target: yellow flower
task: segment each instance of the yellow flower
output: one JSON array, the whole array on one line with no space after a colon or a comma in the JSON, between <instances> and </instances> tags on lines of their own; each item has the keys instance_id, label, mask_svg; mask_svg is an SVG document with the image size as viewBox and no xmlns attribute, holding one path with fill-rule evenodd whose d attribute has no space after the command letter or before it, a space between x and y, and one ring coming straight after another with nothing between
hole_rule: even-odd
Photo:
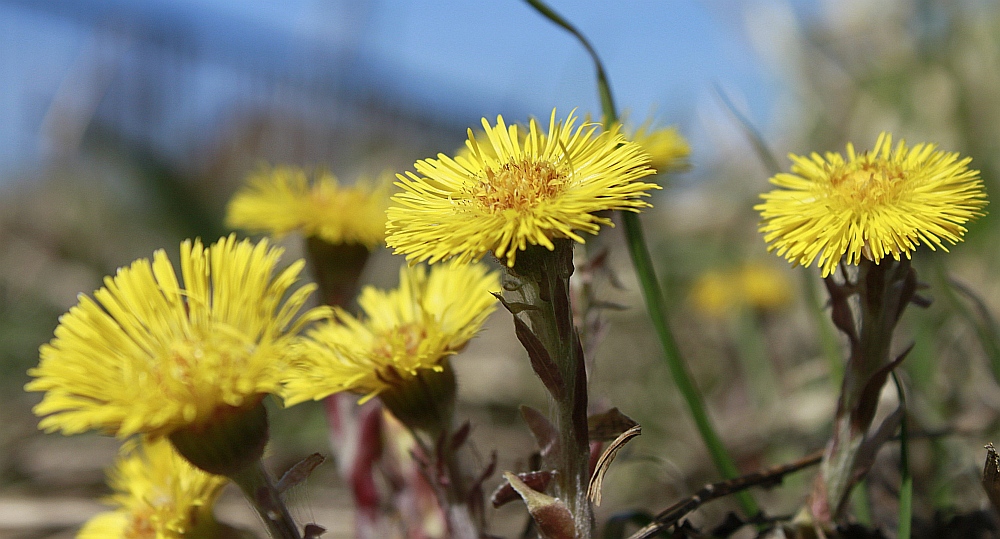
<instances>
[{"instance_id":1,"label":"yellow flower","mask_svg":"<svg viewBox=\"0 0 1000 539\"><path fill-rule=\"evenodd\" d=\"M696 309L707 316L719 318L731 312L738 304L736 289L731 282L730 276L718 271L710 271L701 275L693 284L689 296L689 300Z\"/></svg>"},{"instance_id":2,"label":"yellow flower","mask_svg":"<svg viewBox=\"0 0 1000 539\"><path fill-rule=\"evenodd\" d=\"M650 154L650 165L660 174L671 171L682 170L687 167L687 157L691 154L691 149L688 143L675 127L652 129L652 121L647 121L640 126L630 138Z\"/></svg>"},{"instance_id":3,"label":"yellow flower","mask_svg":"<svg viewBox=\"0 0 1000 539\"><path fill-rule=\"evenodd\" d=\"M277 391L286 349L302 325L328 312L317 308L296 319L314 285L292 288L305 262L298 261L274 276L282 250L271 247L265 239L255 245L247 241L238 242L232 235L205 249L200 240L182 242L179 251L183 290L170 261L162 250L154 253L153 262L143 258L104 280L105 286L94 293L94 300L82 295L78 305L61 317L53 341L40 347L40 364L28 372L34 379L24 389L47 392L35 409L42 429L72 434L94 429L124 438L139 432L159 437L189 426L202 425L230 409L255 406L265 394Z\"/></svg>"},{"instance_id":4,"label":"yellow flower","mask_svg":"<svg viewBox=\"0 0 1000 539\"><path fill-rule=\"evenodd\" d=\"M462 159L469 160L474 159L474 153L470 145L463 143L461 147L457 148L454 152L454 159L457 160L461 157ZM492 145L482 144L477 146L478 150L493 159L497 159L498 157L496 150ZM481 141L488 140L488 132L481 129L473 129L470 136ZM518 143L523 145L526 137L525 127L521 124L518 124Z\"/></svg>"},{"instance_id":5,"label":"yellow flower","mask_svg":"<svg viewBox=\"0 0 1000 539\"><path fill-rule=\"evenodd\" d=\"M748 308L762 311L775 310L786 306L792 301L792 293L788 281L774 268L764 264L751 262L729 271L712 270L704 273L693 283L689 298L692 305L703 314L710 317L720 318Z\"/></svg>"},{"instance_id":6,"label":"yellow flower","mask_svg":"<svg viewBox=\"0 0 1000 539\"><path fill-rule=\"evenodd\" d=\"M389 182L387 178L373 186L365 182L360 182L352 187L341 187L334 175L321 171L310 183L304 170L292 167L277 167L272 169L263 168L250 177L247 186L235 195L229 204L226 221L228 226L255 232L264 232L280 236L297 230L307 237L313 236L332 244L349 243L361 244L373 249L385 239L385 212L389 199Z\"/></svg>"},{"instance_id":7,"label":"yellow flower","mask_svg":"<svg viewBox=\"0 0 1000 539\"><path fill-rule=\"evenodd\" d=\"M773 310L789 305L792 300L792 291L789 283L785 276L769 265L757 263L748 263L740 268L736 275L743 300L750 307L763 310Z\"/></svg>"},{"instance_id":8,"label":"yellow flower","mask_svg":"<svg viewBox=\"0 0 1000 539\"><path fill-rule=\"evenodd\" d=\"M909 149L902 140L892 151L891 134L881 133L872 152L857 154L851 144L847 144L847 158L830 151L824 157L814 153L807 157L792 155L792 172L775 175L770 181L781 188L762 195L764 202L756 206L762 217L760 229L769 248L793 263L808 266L816 259L824 277L832 273L845 254L847 264L858 264L861 255L877 263L890 254L897 261L903 255L909 258L919 243L947 251L944 240L956 245L967 230L963 225L981 214L987 202L979 171L967 169L971 158L959 159L958 153L937 152L934 144L919 144Z\"/></svg>"},{"instance_id":9,"label":"yellow flower","mask_svg":"<svg viewBox=\"0 0 1000 539\"><path fill-rule=\"evenodd\" d=\"M219 526L211 513L216 500L227 481L225 477L211 475L196 468L175 452L167 439L128 444L109 473L108 481L115 493L105 500L114 510L98 514L87 522L78 533L77 539L207 539L219 536Z\"/></svg>"},{"instance_id":10,"label":"yellow flower","mask_svg":"<svg viewBox=\"0 0 1000 539\"><path fill-rule=\"evenodd\" d=\"M417 172L396 175L404 191L393 196L393 203L387 211L387 244L412 261L437 261L453 257L462 262L479 259L489 251L512 267L517 253L531 244L554 249L553 238L567 238L584 243L577 231L596 234L602 224L610 225L612 221L596 212L619 209L636 210L650 205L641 199L656 185L638 181L654 172L648 165L649 157L639 146L624 139L618 128L604 133L598 125L585 123L576 127L577 118L571 114L565 122L557 121L553 110L546 134L535 120L529 122L526 137L516 125L507 126L501 116L494 127L483 118L486 140L480 140L469 131L470 157L438 155L438 159L419 160L414 166Z\"/></svg>"},{"instance_id":11,"label":"yellow flower","mask_svg":"<svg viewBox=\"0 0 1000 539\"><path fill-rule=\"evenodd\" d=\"M387 291L368 286L360 294L358 302L366 317L361 320L340 309L336 310L337 322L324 323L308 331L299 348L293 370L286 379L284 395L287 405L319 399L342 390L365 394L367 399L415 377L422 369L441 370L442 361L461 350L478 331L495 306L495 298L489 293L500 289L497 273L488 273L484 265L448 263L428 269L422 266L401 268L399 288Z\"/></svg>"}]
</instances>

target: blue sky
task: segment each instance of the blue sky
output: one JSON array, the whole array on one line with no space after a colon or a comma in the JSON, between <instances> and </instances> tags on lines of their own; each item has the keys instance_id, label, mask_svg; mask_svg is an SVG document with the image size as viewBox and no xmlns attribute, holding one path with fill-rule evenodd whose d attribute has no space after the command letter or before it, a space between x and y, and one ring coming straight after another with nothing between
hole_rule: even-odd
<instances>
[{"instance_id":1,"label":"blue sky","mask_svg":"<svg viewBox=\"0 0 1000 539\"><path fill-rule=\"evenodd\" d=\"M378 67L378 84L389 84L396 93L431 111L444 111L474 126L480 117L531 115L546 117L553 107L566 112L575 107L583 114L599 111L590 58L570 35L541 17L522 0L50 0L50 12L89 10L104 14L123 9L149 19L177 20L192 26L191 35L234 51L279 43L276 55L308 60L316 51L335 52ZM697 148L704 136L704 114L726 117L715 95L714 85L719 85L754 122L766 129L780 85L751 50L743 28L744 13L764 0L623 0L617 1L551 0L550 5L588 36L607 66L618 106L640 121L653 111L662 123L679 123ZM0 111L9 121L0 126L0 174L35 154L40 118L60 83L91 38L83 29L53 17L39 17L31 0L0 0L0 75L7 83L0 87ZM801 0L795 6L812 4Z\"/></svg>"},{"instance_id":2,"label":"blue sky","mask_svg":"<svg viewBox=\"0 0 1000 539\"><path fill-rule=\"evenodd\" d=\"M571 36L534 12L526 3L515 1L382 2L371 22L373 32L364 38L371 51L397 62L414 78L449 81L453 93L466 92L490 108L501 109L510 104L526 105L532 113L544 116L551 107L598 109L591 59ZM769 83L741 33L738 10L732 12L697 1L646 1L610 2L552 2L552 6L588 36L606 64L619 106L644 115L654 107L666 114L682 114L694 100L710 92L713 82L736 88L762 112L766 111ZM484 110L482 115L490 115L501 110Z\"/></svg>"}]
</instances>

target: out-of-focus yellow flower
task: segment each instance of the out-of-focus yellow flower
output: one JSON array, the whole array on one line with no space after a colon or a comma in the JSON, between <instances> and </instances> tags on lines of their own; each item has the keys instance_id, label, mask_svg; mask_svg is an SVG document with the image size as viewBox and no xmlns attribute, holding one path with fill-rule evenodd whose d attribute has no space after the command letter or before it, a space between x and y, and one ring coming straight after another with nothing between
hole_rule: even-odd
<instances>
[{"instance_id":1,"label":"out-of-focus yellow flower","mask_svg":"<svg viewBox=\"0 0 1000 539\"><path fill-rule=\"evenodd\" d=\"M628 138L641 146L644 150L650 154L650 164L659 174L681 170L687 168L687 159L691 152L690 146L686 140L675 127L657 128L652 128L652 121L648 120L639 127L632 136Z\"/></svg>"},{"instance_id":2,"label":"out-of-focus yellow flower","mask_svg":"<svg viewBox=\"0 0 1000 539\"><path fill-rule=\"evenodd\" d=\"M775 268L768 265L757 263L750 263L741 267L736 276L746 304L752 308L766 310L775 310L790 305L792 298L792 290L786 277Z\"/></svg>"},{"instance_id":3,"label":"out-of-focus yellow flower","mask_svg":"<svg viewBox=\"0 0 1000 539\"><path fill-rule=\"evenodd\" d=\"M701 275L692 285L689 300L696 310L709 317L721 318L744 309L771 311L783 308L792 302L792 290L786 278L777 269L764 264L748 263L732 271L711 270Z\"/></svg>"},{"instance_id":4,"label":"out-of-focus yellow flower","mask_svg":"<svg viewBox=\"0 0 1000 539\"><path fill-rule=\"evenodd\" d=\"M314 284L293 288L304 263L299 261L278 272L277 266L282 250L271 246L266 239L256 244L230 236L205 249L200 240L182 242L180 249L180 265L183 289L167 256L163 250L154 253L153 262L143 258L105 279L105 286L94 293L94 299L81 295L79 304L61 317L53 341L40 347L40 364L28 372L34 378L24 389L46 393L33 412L42 417L39 427L49 432L59 430L68 435L94 429L123 438L142 432L156 438L184 428L208 424L235 410L257 407L264 395L278 390L288 348L303 324L329 314L323 307L298 316Z\"/></svg>"},{"instance_id":5,"label":"out-of-focus yellow flower","mask_svg":"<svg viewBox=\"0 0 1000 539\"><path fill-rule=\"evenodd\" d=\"M248 185L238 192L229 203L226 220L228 226L254 232L263 232L279 236L296 230L308 237L316 237L331 244L354 243L373 248L385 239L385 212L389 202L390 181L388 176L375 184L361 181L350 187L342 187L335 176L328 172L318 172L311 182L301 168L287 167L261 168L248 179Z\"/></svg>"},{"instance_id":6,"label":"out-of-focus yellow flower","mask_svg":"<svg viewBox=\"0 0 1000 539\"><path fill-rule=\"evenodd\" d=\"M362 291L358 301L365 318L356 318L342 309L336 311L336 321L321 324L307 332L285 381L284 397L288 405L310 400L317 400L339 391L350 391L363 394L369 398L406 383L423 370L442 370L442 362L460 350L478 331L495 306L495 299L490 292L499 290L499 277L480 264L464 264L450 263L427 268L423 266L405 267L400 270L400 283L397 289L385 291L369 286Z\"/></svg>"},{"instance_id":7,"label":"out-of-focus yellow flower","mask_svg":"<svg viewBox=\"0 0 1000 539\"><path fill-rule=\"evenodd\" d=\"M710 317L722 317L731 312L738 303L737 290L731 281L731 277L717 271L708 271L700 276L693 284L690 291L689 300L698 311Z\"/></svg>"},{"instance_id":8,"label":"out-of-focus yellow flower","mask_svg":"<svg viewBox=\"0 0 1000 539\"><path fill-rule=\"evenodd\" d=\"M893 151L890 134L881 133L872 152L857 154L852 144L848 143L846 160L840 153L812 154L808 157L793 155L791 173L778 174L769 180L780 188L760 196L765 201L755 207L762 215L760 230L772 251L794 263L808 266L816 259L824 277L831 274L846 254L845 263L856 265L863 256L878 264L886 255L898 260L904 255L909 258L919 243L947 251L944 241L955 244L962 240L967 222L981 215L987 201L979 171L967 168L972 158L959 158L959 154L937 151L934 144L919 144L910 149L901 140Z\"/></svg>"},{"instance_id":9,"label":"out-of-focus yellow flower","mask_svg":"<svg viewBox=\"0 0 1000 539\"><path fill-rule=\"evenodd\" d=\"M653 128L651 119L643 123L630 136L627 127L620 128L626 139L636 143L650 155L650 166L661 174L669 172L684 170L688 167L687 159L690 155L691 147L675 126L659 128ZM471 159L473 155L468 146L463 146L455 152L456 160L460 155L466 159ZM498 157L494 148L490 145L480 145L480 150L495 159ZM479 140L487 140L487 133L482 130L473 130L473 137ZM518 126L519 141L522 145L526 136L523 126ZM585 118L585 122L589 122L590 118Z\"/></svg>"},{"instance_id":10,"label":"out-of-focus yellow flower","mask_svg":"<svg viewBox=\"0 0 1000 539\"><path fill-rule=\"evenodd\" d=\"M604 210L626 209L634 211L650 205L641 198L657 186L639 180L655 172L648 166L649 158L639 145L626 141L617 128L604 132L595 124L576 125L577 119L571 114L565 122L557 120L553 109L547 133L532 119L524 137L522 130L498 117L496 126L483 119L486 141L471 135L467 143L471 157L459 156L453 159L445 155L415 162L416 173L397 174L402 192L395 195L387 214L387 244L412 261L436 261L453 258L463 262L479 259L489 251L512 268L516 255L530 244L554 249L553 239L564 238L585 242L579 231L595 234L602 225L611 225L610 219L595 214Z\"/></svg>"},{"instance_id":11,"label":"out-of-focus yellow flower","mask_svg":"<svg viewBox=\"0 0 1000 539\"><path fill-rule=\"evenodd\" d=\"M98 514L87 522L78 533L77 539L213 539L219 537L220 527L212 513L215 501L228 480L224 477L211 475L196 468L175 452L168 441L161 439L154 441L128 443L114 466L109 472L108 481L114 492L106 501L114 510Z\"/></svg>"}]
</instances>

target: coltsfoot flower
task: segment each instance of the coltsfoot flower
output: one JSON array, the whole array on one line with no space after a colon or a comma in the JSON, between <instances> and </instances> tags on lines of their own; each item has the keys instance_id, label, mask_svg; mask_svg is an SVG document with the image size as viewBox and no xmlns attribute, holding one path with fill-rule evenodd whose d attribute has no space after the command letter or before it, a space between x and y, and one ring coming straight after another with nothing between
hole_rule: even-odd
<instances>
[{"instance_id":1,"label":"coltsfoot flower","mask_svg":"<svg viewBox=\"0 0 1000 539\"><path fill-rule=\"evenodd\" d=\"M629 139L640 145L644 150L650 154L650 165L660 174L672 171L682 170L687 167L687 159L691 152L689 144L675 127L653 128L651 119L639 126Z\"/></svg>"},{"instance_id":2,"label":"coltsfoot flower","mask_svg":"<svg viewBox=\"0 0 1000 539\"><path fill-rule=\"evenodd\" d=\"M747 306L761 310L776 310L788 306L793 298L792 287L787 277L769 265L758 263L750 263L741 267L736 275L743 298Z\"/></svg>"},{"instance_id":3,"label":"coltsfoot flower","mask_svg":"<svg viewBox=\"0 0 1000 539\"><path fill-rule=\"evenodd\" d=\"M140 432L156 437L207 424L236 410L257 407L265 394L277 392L288 346L305 323L329 314L322 307L298 316L315 285L293 286L305 262L299 261L278 272L277 266L282 250L263 242L238 241L231 235L205 249L200 240L182 242L179 250L183 289L166 254L161 250L154 253L152 262L142 258L107 278L92 299L82 295L77 305L60 318L54 339L40 348L40 364L28 372L35 379L26 384L26 391L45 391L44 399L33 409L42 418L38 428L71 434L94 430L124 438Z\"/></svg>"},{"instance_id":4,"label":"coltsfoot flower","mask_svg":"<svg viewBox=\"0 0 1000 539\"><path fill-rule=\"evenodd\" d=\"M486 140L479 139L469 130L468 154L452 158L440 153L437 159L417 160L414 171L396 175L403 190L392 197L393 203L387 211L387 244L412 262L425 261L433 262L454 258L461 262L479 259L489 251L512 268L518 251L523 251L529 244L554 249L553 239L564 238L585 242L580 232L596 234L601 225L611 225L611 220L596 213L606 210L633 210L650 206L642 199L659 186L639 181L655 172L649 166L649 155L638 145L625 139L618 128L603 132L598 124L578 123L573 113L564 121L557 121L554 109L546 133L534 119L529 122L526 135L515 125L508 126L499 115L495 126L483 118Z\"/></svg>"},{"instance_id":5,"label":"coltsfoot flower","mask_svg":"<svg viewBox=\"0 0 1000 539\"><path fill-rule=\"evenodd\" d=\"M755 262L750 262L730 271L714 270L708 271L699 276L692 285L689 299L695 309L706 316L720 318L731 315L745 308L760 311L773 311L788 306L792 299L791 285L782 273L768 265Z\"/></svg>"},{"instance_id":6,"label":"coltsfoot flower","mask_svg":"<svg viewBox=\"0 0 1000 539\"><path fill-rule=\"evenodd\" d=\"M127 443L115 465L108 473L108 482L114 493L105 500L114 510L98 514L85 523L77 535L77 539L184 539L220 537L220 527L213 515L213 507L222 489L229 482L226 478L209 474L197 469L175 452L169 442L160 437L160 440L140 442L133 440Z\"/></svg>"},{"instance_id":7,"label":"coltsfoot flower","mask_svg":"<svg viewBox=\"0 0 1000 539\"><path fill-rule=\"evenodd\" d=\"M780 188L760 196L765 201L755 207L762 215L760 230L772 251L794 263L809 266L815 259L824 277L832 273L846 254L846 263L856 265L863 255L877 264L886 256L909 258L919 243L947 251L946 242L953 244L962 241L966 223L982 214L987 201L979 171L967 168L972 158L959 158L959 154L937 151L934 144L919 144L909 149L902 140L892 149L891 134L881 133L872 152L856 153L852 144L848 143L846 160L840 153L829 152L824 156L814 153L807 157L792 155L791 173L778 174L769 180Z\"/></svg>"},{"instance_id":8,"label":"coltsfoot flower","mask_svg":"<svg viewBox=\"0 0 1000 539\"><path fill-rule=\"evenodd\" d=\"M424 370L441 371L443 362L463 348L479 330L487 317L495 308L495 299L489 292L499 290L499 277L480 264L462 264L450 263L427 268L423 266L405 267L400 270L399 288L387 291L368 286L361 292L358 302L365 316L358 319L341 309L335 311L336 320L320 324L308 331L299 346L293 366L285 381L284 398L288 405L310 400L318 400L336 392L347 391L364 394L366 399L404 384Z\"/></svg>"},{"instance_id":9,"label":"coltsfoot flower","mask_svg":"<svg viewBox=\"0 0 1000 539\"><path fill-rule=\"evenodd\" d=\"M360 181L352 187L341 186L335 176L328 172L317 172L311 182L302 168L284 166L272 168L263 168L251 175L246 186L233 197L228 206L226 221L228 226L254 232L263 232L279 236L297 230L307 237L315 237L331 244L359 244L372 248L383 242L385 234L385 211L389 202L390 183L387 179L374 183Z\"/></svg>"}]
</instances>

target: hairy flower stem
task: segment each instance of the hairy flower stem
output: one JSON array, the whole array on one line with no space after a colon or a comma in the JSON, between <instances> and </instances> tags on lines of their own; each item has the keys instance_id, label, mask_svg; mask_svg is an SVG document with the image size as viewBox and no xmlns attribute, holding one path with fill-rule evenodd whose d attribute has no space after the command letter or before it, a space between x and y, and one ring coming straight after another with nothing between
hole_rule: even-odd
<instances>
[{"instance_id":1,"label":"hairy flower stem","mask_svg":"<svg viewBox=\"0 0 1000 539\"><path fill-rule=\"evenodd\" d=\"M469 506L470 499L464 469L459 455L455 448L451 448L450 439L446 438L436 458L442 463L447 475L448 482L445 486L446 501L445 508L445 515L449 530L449 536L458 539L476 539L481 536L480 524L474 516Z\"/></svg>"},{"instance_id":2,"label":"hairy flower stem","mask_svg":"<svg viewBox=\"0 0 1000 539\"><path fill-rule=\"evenodd\" d=\"M240 488L265 524L272 539L302 539L300 532L272 480L260 461L235 474L230 477Z\"/></svg>"},{"instance_id":3,"label":"hairy flower stem","mask_svg":"<svg viewBox=\"0 0 1000 539\"><path fill-rule=\"evenodd\" d=\"M448 531L447 536L454 539L478 539L482 534L481 529L484 524L470 509L470 498L467 482L468 475L456 447L451 444L453 432L449 429L445 430L408 427L422 454L426 459L421 463L423 476L433 489L439 505L442 509Z\"/></svg>"},{"instance_id":4,"label":"hairy flower stem","mask_svg":"<svg viewBox=\"0 0 1000 539\"><path fill-rule=\"evenodd\" d=\"M739 470L723 444L708 416L704 401L689 372L667 321L667 309L654 269L638 215L627 211L621 211L629 250L650 316L663 348L665 360L675 382L689 407L692 417L717 469L725 479L733 479L739 476ZM585 36L566 20L540 0L524 0L542 15L574 36L588 52L595 65L597 85L606 127L611 127L619 120L612 92L600 58ZM757 515L761 511L750 493L742 491L735 496L747 516Z\"/></svg>"},{"instance_id":5,"label":"hairy flower stem","mask_svg":"<svg viewBox=\"0 0 1000 539\"><path fill-rule=\"evenodd\" d=\"M449 429L443 431L435 437L436 447L433 453L436 462L435 466L439 468L438 472L441 476L437 480L443 490L441 504L444 510L450 538L458 539L476 539L482 535L480 529L483 523L473 515L469 505L470 499L467 482L467 474L457 447L452 446L452 433Z\"/></svg>"},{"instance_id":6,"label":"hairy flower stem","mask_svg":"<svg viewBox=\"0 0 1000 539\"><path fill-rule=\"evenodd\" d=\"M860 262L855 283L838 284L829 276L826 281L831 297L833 322L850 340L850 355L845 372L834 424L834 431L825 451L818 478L810 499L810 512L820 523L829 523L836 519L843 509L852 487L867 471L860 462L863 447L872 437L870 433L880 394L890 372L902 357L892 361L890 353L893 332L904 309L914 297L917 278L908 258L897 261L883 259L879 265L864 257ZM864 448L866 454L877 450L877 445ZM852 309L850 298L855 295L857 299Z\"/></svg>"},{"instance_id":7,"label":"hairy flower stem","mask_svg":"<svg viewBox=\"0 0 1000 539\"><path fill-rule=\"evenodd\" d=\"M424 455L431 460L425 463L425 475L434 489L448 524L449 536L455 539L475 539L480 536L480 529L469 508L470 501L467 480L468 474L459 454L462 445L454 443L453 423L457 384L455 375L449 361L445 359L441 364L441 371L426 369L404 383L382 392L379 397L387 409L409 429Z\"/></svg>"},{"instance_id":8,"label":"hairy flower stem","mask_svg":"<svg viewBox=\"0 0 1000 539\"><path fill-rule=\"evenodd\" d=\"M299 531L273 482L263 466L261 458L269 438L269 426L267 414L261 395L243 407L229 407L216 409L214 420L209 423L175 431L169 435L169 439L176 451L193 465L206 472L227 477L238 485L266 525L272 539L302 539Z\"/></svg>"},{"instance_id":9,"label":"hairy flower stem","mask_svg":"<svg viewBox=\"0 0 1000 539\"><path fill-rule=\"evenodd\" d=\"M338 468L342 479L349 485L356 513L358 536L365 537L365 530L377 529L379 519L383 516L380 512L381 501L375 478L375 464L382 456L381 409L371 410L381 404L373 401L365 411L356 404L357 397L347 392L340 392L327 396L324 401L331 451L341 464ZM350 312L356 312L355 299L360 278L370 253L365 245L350 243L331 243L313 235L305 238L305 248L310 269L319 290L321 301L326 305L342 308ZM351 459L349 463L344 464L345 459Z\"/></svg>"},{"instance_id":10,"label":"hairy flower stem","mask_svg":"<svg viewBox=\"0 0 1000 539\"><path fill-rule=\"evenodd\" d=\"M559 433L559 446L556 451L557 493L574 517L577 539L591 538L592 510L586 492L590 477L587 414L587 381L582 346L574 325L570 301L569 280L574 270L572 244L569 239L555 239L552 252L542 246L532 245L518 255L516 264L505 272L503 284L505 301L515 317L518 338L528 351L534 369L554 399L555 411L555 425Z\"/></svg>"}]
</instances>

